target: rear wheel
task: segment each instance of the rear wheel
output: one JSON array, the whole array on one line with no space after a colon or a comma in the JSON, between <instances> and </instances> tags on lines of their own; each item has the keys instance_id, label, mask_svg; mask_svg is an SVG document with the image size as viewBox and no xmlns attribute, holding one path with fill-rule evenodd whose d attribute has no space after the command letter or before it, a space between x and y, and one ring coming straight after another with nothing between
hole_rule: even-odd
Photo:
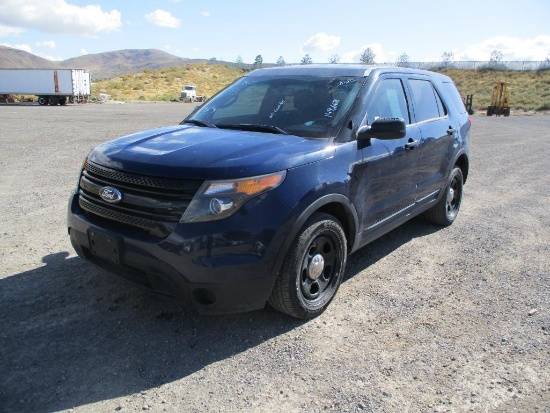
<instances>
[{"instance_id":1,"label":"rear wheel","mask_svg":"<svg viewBox=\"0 0 550 413\"><path fill-rule=\"evenodd\" d=\"M46 105L48 104L48 100L47 97L43 96L39 96L38 100L38 104L42 106Z\"/></svg>"},{"instance_id":2,"label":"rear wheel","mask_svg":"<svg viewBox=\"0 0 550 413\"><path fill-rule=\"evenodd\" d=\"M268 302L277 310L300 319L309 319L315 317L323 312L334 297L341 283L345 269L347 254L347 248L346 237L341 225L335 218L330 215L322 213L316 213L304 225L294 241L287 255L271 296Z\"/></svg>"},{"instance_id":3,"label":"rear wheel","mask_svg":"<svg viewBox=\"0 0 550 413\"><path fill-rule=\"evenodd\" d=\"M427 211L426 211L424 215L429 221L438 225L447 226L452 224L456 218L458 214L462 198L463 190L463 175L461 169L455 166L451 172L443 197L439 201L439 202Z\"/></svg>"},{"instance_id":4,"label":"rear wheel","mask_svg":"<svg viewBox=\"0 0 550 413\"><path fill-rule=\"evenodd\" d=\"M48 99L48 104L53 106L57 105L59 101L57 97L55 96L50 96Z\"/></svg>"}]
</instances>

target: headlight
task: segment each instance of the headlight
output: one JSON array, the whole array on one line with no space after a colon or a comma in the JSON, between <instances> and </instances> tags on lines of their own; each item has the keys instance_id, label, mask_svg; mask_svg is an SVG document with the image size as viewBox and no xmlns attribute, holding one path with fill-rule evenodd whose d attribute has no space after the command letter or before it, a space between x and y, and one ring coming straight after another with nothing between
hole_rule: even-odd
<instances>
[{"instance_id":1,"label":"headlight","mask_svg":"<svg viewBox=\"0 0 550 413\"><path fill-rule=\"evenodd\" d=\"M275 188L281 184L286 174L286 170L272 174L234 180L214 181L206 181L201 187L193 199L180 220L181 223L212 221L222 219L230 216L236 212L241 206L253 197Z\"/></svg>"}]
</instances>

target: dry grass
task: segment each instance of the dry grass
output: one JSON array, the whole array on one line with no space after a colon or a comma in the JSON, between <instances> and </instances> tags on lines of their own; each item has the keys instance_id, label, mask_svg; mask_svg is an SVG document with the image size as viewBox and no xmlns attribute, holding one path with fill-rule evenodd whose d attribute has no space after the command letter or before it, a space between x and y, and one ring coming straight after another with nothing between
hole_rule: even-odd
<instances>
[{"instance_id":1,"label":"dry grass","mask_svg":"<svg viewBox=\"0 0 550 413\"><path fill-rule=\"evenodd\" d=\"M190 64L185 66L153 71L149 70L138 74L128 74L117 78L95 82L93 86L93 94L106 93L112 96L112 99L122 101L166 101L177 100L179 93L184 85L189 84L196 85L198 94L210 97L224 87L244 74L243 70L224 66L203 64L199 65ZM509 83L510 103L512 110L535 111L545 111L550 110L550 70L536 71L461 70L443 69L441 72L451 77L456 84L462 96L473 94L473 108L479 111L485 111L490 102L492 91L496 82L505 81Z\"/></svg>"},{"instance_id":2,"label":"dry grass","mask_svg":"<svg viewBox=\"0 0 550 413\"><path fill-rule=\"evenodd\" d=\"M244 74L243 70L217 65L204 65L189 65L153 71L147 70L142 73L126 75L112 79L93 82L93 95L96 96L100 93L110 94L113 100L122 101L170 101L177 100L180 92L184 85L197 85L197 94L209 97Z\"/></svg>"},{"instance_id":3,"label":"dry grass","mask_svg":"<svg viewBox=\"0 0 550 413\"><path fill-rule=\"evenodd\" d=\"M508 91L510 95L510 106L512 110L529 111L545 111L550 110L550 70L536 71L507 71L485 70L442 70L441 72L452 78L462 96L469 94L473 94L473 107L477 110L485 111L490 102L493 89L497 82L509 82Z\"/></svg>"}]
</instances>

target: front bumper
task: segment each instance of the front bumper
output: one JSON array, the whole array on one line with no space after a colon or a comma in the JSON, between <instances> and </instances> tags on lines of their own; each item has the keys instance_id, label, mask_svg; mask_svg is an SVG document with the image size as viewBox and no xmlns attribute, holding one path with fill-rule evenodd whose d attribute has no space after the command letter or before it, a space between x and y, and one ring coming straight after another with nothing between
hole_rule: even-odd
<instances>
[{"instance_id":1,"label":"front bumper","mask_svg":"<svg viewBox=\"0 0 550 413\"><path fill-rule=\"evenodd\" d=\"M68 227L71 243L79 256L110 273L154 292L190 301L200 313L222 313L248 311L264 307L274 285L278 271L273 265L289 230L285 224L286 208L275 200L270 201L273 206L267 214L260 208L251 207L227 219L208 223L178 224L172 233L165 238L155 238L132 230L92 215L83 213L79 208L77 195L73 195L70 200L68 214Z\"/></svg>"}]
</instances>

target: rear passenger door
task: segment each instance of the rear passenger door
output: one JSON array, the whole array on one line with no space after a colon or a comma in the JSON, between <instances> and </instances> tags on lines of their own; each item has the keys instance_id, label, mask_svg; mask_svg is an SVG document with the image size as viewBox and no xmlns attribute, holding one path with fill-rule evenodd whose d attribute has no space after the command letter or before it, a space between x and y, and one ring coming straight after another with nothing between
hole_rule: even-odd
<instances>
[{"instance_id":1,"label":"rear passenger door","mask_svg":"<svg viewBox=\"0 0 550 413\"><path fill-rule=\"evenodd\" d=\"M420 156L418 165L417 186L417 203L429 202L436 198L440 190L445 184L448 167L452 153L455 130L448 113L448 111L439 94L429 77L420 75L416 76L409 76L407 82L411 97L413 122L420 130L422 143L420 147Z\"/></svg>"}]
</instances>

